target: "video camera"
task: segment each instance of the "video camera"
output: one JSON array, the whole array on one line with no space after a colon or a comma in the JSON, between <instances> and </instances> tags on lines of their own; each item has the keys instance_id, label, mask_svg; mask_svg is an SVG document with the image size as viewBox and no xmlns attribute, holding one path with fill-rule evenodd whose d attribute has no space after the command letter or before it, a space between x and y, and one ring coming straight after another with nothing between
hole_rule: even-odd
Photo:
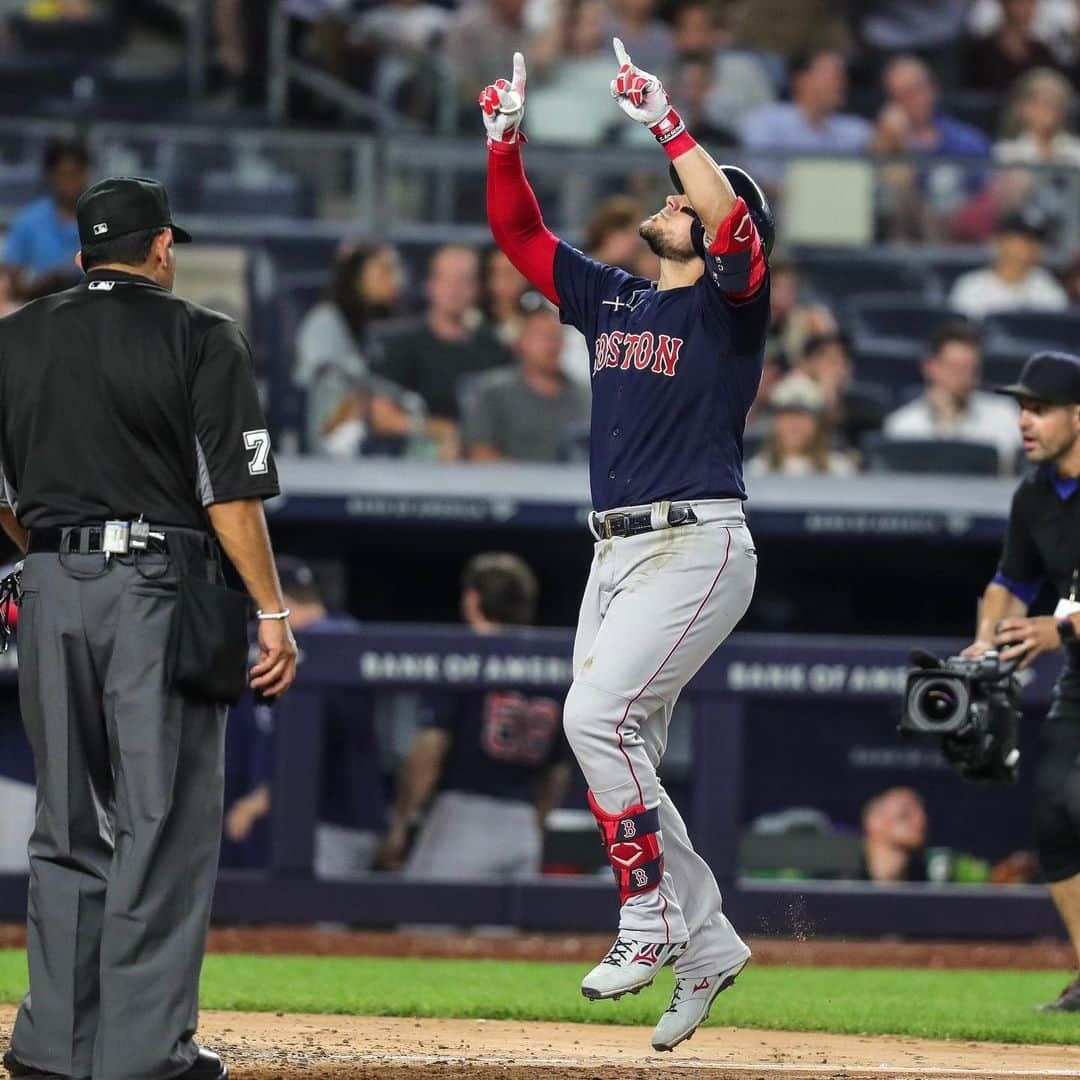
<instances>
[{"instance_id":1,"label":"video camera","mask_svg":"<svg viewBox=\"0 0 1080 1080\"><path fill-rule=\"evenodd\" d=\"M898 730L907 735L929 735L941 738L943 752L950 763L966 781L1015 784L1019 771L1018 726L1021 714L1017 706L1020 688L1014 674L1019 661L1002 662L996 652L990 651L979 657L953 656L944 661L924 650L914 650L910 658L915 667L907 676L903 714Z\"/></svg>"}]
</instances>

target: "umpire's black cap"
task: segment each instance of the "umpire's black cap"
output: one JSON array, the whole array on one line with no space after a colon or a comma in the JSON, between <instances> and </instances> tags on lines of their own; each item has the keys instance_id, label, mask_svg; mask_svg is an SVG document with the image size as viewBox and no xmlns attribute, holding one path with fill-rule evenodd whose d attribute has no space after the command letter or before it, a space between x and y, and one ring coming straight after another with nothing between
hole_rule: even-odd
<instances>
[{"instance_id":1,"label":"umpire's black cap","mask_svg":"<svg viewBox=\"0 0 1080 1080\"><path fill-rule=\"evenodd\" d=\"M721 169L738 197L742 197L747 206L760 238L767 258L771 253L775 238L775 222L772 210L767 198L759 186L745 170L733 165L722 165ZM686 194L674 163L669 166L669 176L676 191L680 194Z\"/></svg>"},{"instance_id":2,"label":"umpire's black cap","mask_svg":"<svg viewBox=\"0 0 1080 1080\"><path fill-rule=\"evenodd\" d=\"M1036 353L1027 360L1016 383L995 388L996 393L1061 405L1080 404L1080 357L1062 352L1045 351Z\"/></svg>"},{"instance_id":3,"label":"umpire's black cap","mask_svg":"<svg viewBox=\"0 0 1080 1080\"><path fill-rule=\"evenodd\" d=\"M81 246L104 242L136 232L165 227L171 228L174 242L185 243L193 240L189 233L175 224L172 218L167 192L163 185L154 180L140 177L110 177L96 183L81 195L76 205L76 215Z\"/></svg>"}]
</instances>

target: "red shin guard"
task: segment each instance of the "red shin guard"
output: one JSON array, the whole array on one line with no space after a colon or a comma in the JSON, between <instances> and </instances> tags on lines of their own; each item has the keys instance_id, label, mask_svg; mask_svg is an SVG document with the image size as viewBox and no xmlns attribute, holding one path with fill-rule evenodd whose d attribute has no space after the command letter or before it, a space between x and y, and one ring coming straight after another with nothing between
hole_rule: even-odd
<instances>
[{"instance_id":1,"label":"red shin guard","mask_svg":"<svg viewBox=\"0 0 1080 1080\"><path fill-rule=\"evenodd\" d=\"M647 809L640 804L615 815L609 814L599 806L590 790L587 794L588 804L598 823L604 848L619 889L621 903L625 903L629 897L650 891L658 887L665 871L659 824L659 808Z\"/></svg>"}]
</instances>

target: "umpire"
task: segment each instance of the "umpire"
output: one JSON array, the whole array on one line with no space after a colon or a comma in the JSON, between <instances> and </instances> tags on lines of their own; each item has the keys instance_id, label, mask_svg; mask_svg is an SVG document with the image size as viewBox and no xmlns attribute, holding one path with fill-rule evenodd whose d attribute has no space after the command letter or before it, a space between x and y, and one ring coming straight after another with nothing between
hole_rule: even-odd
<instances>
[{"instance_id":1,"label":"umpire","mask_svg":"<svg viewBox=\"0 0 1080 1080\"><path fill-rule=\"evenodd\" d=\"M280 490L246 340L231 319L173 296L176 243L191 240L172 220L166 190L153 180L111 177L87 190L76 205L84 280L72 289L31 303L0 322L0 461L3 496L0 524L26 553L20 620L20 697L37 774L37 814L30 845L28 944L30 989L19 1012L5 1065L14 1077L143 1080L227 1078L225 1065L195 1043L198 989L221 837L226 702L237 699L245 681L247 598L223 587L221 547L239 573L259 612L259 657L250 674L251 685L270 697L286 691L295 675L296 651L279 587L261 501Z\"/></svg>"},{"instance_id":2,"label":"umpire","mask_svg":"<svg viewBox=\"0 0 1080 1080\"><path fill-rule=\"evenodd\" d=\"M1065 647L1066 658L1044 726L1036 787L1035 822L1040 863L1054 901L1080 959L1080 634L1080 357L1062 353L1035 353L1023 367L1018 382L997 391L1015 397L1020 407L1019 426L1026 458L1038 467L1018 485L1012 503L999 570L984 594L976 640L964 653L972 656L999 648L1004 661L1022 657L1020 667L1027 667L1038 655ZM1030 617L1026 612L1046 584L1059 598L1053 615ZM1080 979L1075 979L1046 1010L1080 1011Z\"/></svg>"}]
</instances>

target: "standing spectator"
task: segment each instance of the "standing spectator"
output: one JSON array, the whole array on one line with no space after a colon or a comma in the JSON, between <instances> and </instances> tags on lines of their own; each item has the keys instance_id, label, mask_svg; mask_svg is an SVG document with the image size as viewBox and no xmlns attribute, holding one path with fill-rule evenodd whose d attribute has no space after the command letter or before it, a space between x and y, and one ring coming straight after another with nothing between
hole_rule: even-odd
<instances>
[{"instance_id":1,"label":"standing spectator","mask_svg":"<svg viewBox=\"0 0 1080 1080\"><path fill-rule=\"evenodd\" d=\"M526 688L507 686L469 693L445 692L426 701L419 731L403 768L389 828L379 859L385 869L400 869L405 862L410 827L437 790L405 869L414 878L515 878L540 873L543 829L548 813L562 804L569 783L568 751L561 728L562 707L553 697L532 695ZM471 560L464 573L462 589L462 618L476 634L495 634L505 627L529 625L535 620L538 584L530 567L513 554L485 553Z\"/></svg>"},{"instance_id":2,"label":"standing spectator","mask_svg":"<svg viewBox=\"0 0 1080 1080\"><path fill-rule=\"evenodd\" d=\"M467 376L511 363L513 356L483 324L476 308L479 298L479 260L471 248L449 245L439 248L431 259L426 287L428 306L424 318L412 328L388 341L379 372L399 386L419 394L427 406L426 435L437 443L438 456L444 460L459 457L459 422L461 413L460 380Z\"/></svg>"},{"instance_id":3,"label":"standing spectator","mask_svg":"<svg viewBox=\"0 0 1080 1080\"><path fill-rule=\"evenodd\" d=\"M1068 298L1063 288L1051 274L1040 265L1049 231L1049 221L1037 205L1031 204L1008 214L1000 221L995 238L995 260L992 265L963 274L955 282L948 298L949 306L971 319L980 319L993 312L1012 309L1061 310L1067 306Z\"/></svg>"},{"instance_id":4,"label":"standing spectator","mask_svg":"<svg viewBox=\"0 0 1080 1080\"><path fill-rule=\"evenodd\" d=\"M863 435L880 429L887 411L885 395L876 387L854 381L854 369L846 337L836 332L812 335L806 339L797 369L812 379L824 395L826 418L831 429L849 448L857 448Z\"/></svg>"},{"instance_id":5,"label":"standing spectator","mask_svg":"<svg viewBox=\"0 0 1080 1080\"><path fill-rule=\"evenodd\" d=\"M334 689L322 695L322 713L311 720L322 723L323 741L313 868L316 877L324 879L353 879L371 869L379 839L386 826L386 812L379 773L379 754L375 735L373 694L361 688ZM248 841L257 823L272 810L272 777L275 766L273 712L265 703L253 703L249 695L230 718L229 749L248 758L247 787L228 805L224 827L227 841L240 845ZM283 555L276 562L291 626L304 647L319 649L319 635L358 634L361 625L348 615L330 613L312 569L299 559Z\"/></svg>"},{"instance_id":6,"label":"standing spectator","mask_svg":"<svg viewBox=\"0 0 1080 1080\"><path fill-rule=\"evenodd\" d=\"M771 421L764 448L747 463L747 475L756 476L772 473L794 476L818 475L851 476L855 470L850 458L830 448L830 429L826 414L826 400L820 388L807 374L796 372L783 377L774 387L770 399Z\"/></svg>"},{"instance_id":7,"label":"standing spectator","mask_svg":"<svg viewBox=\"0 0 1080 1080\"><path fill-rule=\"evenodd\" d=\"M999 396L977 390L981 369L980 337L968 323L952 322L939 327L932 337L930 351L922 366L925 389L917 398L888 415L883 424L884 433L894 439L936 439L959 440L992 445L997 448L1003 472L1011 474L1020 442L1015 403Z\"/></svg>"},{"instance_id":8,"label":"standing spectator","mask_svg":"<svg viewBox=\"0 0 1080 1080\"><path fill-rule=\"evenodd\" d=\"M896 787L887 790L869 800L863 810L862 821L864 843L862 879L883 882L928 881L925 853L928 825L927 816L920 796L912 788Z\"/></svg>"},{"instance_id":9,"label":"standing spectator","mask_svg":"<svg viewBox=\"0 0 1080 1080\"><path fill-rule=\"evenodd\" d=\"M495 246L486 253L484 262L483 304L484 314L496 338L505 346L511 347L520 335L524 322L526 297L531 288L529 282L513 265L503 252ZM538 294L532 294L532 298L539 299Z\"/></svg>"},{"instance_id":10,"label":"standing spectator","mask_svg":"<svg viewBox=\"0 0 1080 1080\"><path fill-rule=\"evenodd\" d=\"M1037 8L1037 0L1001 0L1002 23L991 35L973 39L968 46L964 84L970 88L1004 93L1024 74L1038 67L1056 68L1059 63L1048 47L1033 35L1033 22Z\"/></svg>"},{"instance_id":11,"label":"standing spectator","mask_svg":"<svg viewBox=\"0 0 1080 1080\"><path fill-rule=\"evenodd\" d=\"M917 57L909 55L897 57L889 63L882 78L886 101L879 113L875 129L873 148L878 153L922 153L981 157L989 154L989 141L980 131L940 110L938 103L938 88L930 67Z\"/></svg>"},{"instance_id":12,"label":"standing spectator","mask_svg":"<svg viewBox=\"0 0 1080 1080\"><path fill-rule=\"evenodd\" d=\"M744 118L741 127L742 142L749 148L796 151L856 152L866 149L871 137L871 125L863 118L841 112L847 93L847 79L845 63L841 53L826 49L801 54L792 59L790 68L791 102L764 105Z\"/></svg>"},{"instance_id":13,"label":"standing spectator","mask_svg":"<svg viewBox=\"0 0 1080 1080\"><path fill-rule=\"evenodd\" d=\"M555 310L545 306L528 313L516 348L521 361L519 367L493 371L477 379L463 429L463 441L470 461L513 461L554 462L559 460L569 434L588 428L591 402L589 388L569 379L562 370L564 329Z\"/></svg>"},{"instance_id":14,"label":"standing spectator","mask_svg":"<svg viewBox=\"0 0 1080 1080\"><path fill-rule=\"evenodd\" d=\"M472 0L463 4L454 15L445 37L444 52L457 82L458 96L462 102L474 106L477 95L486 83L488 73L501 67L515 50L528 50L529 36L524 17L527 0Z\"/></svg>"},{"instance_id":15,"label":"standing spectator","mask_svg":"<svg viewBox=\"0 0 1080 1080\"><path fill-rule=\"evenodd\" d=\"M87 187L90 159L86 145L77 139L54 139L47 144L43 158L44 175L50 193L28 205L15 216L8 234L4 260L22 271L30 288L37 292L42 292L43 279L55 277L61 288L71 284L80 276L73 260L80 247L75 208L78 198Z\"/></svg>"},{"instance_id":16,"label":"standing spectator","mask_svg":"<svg viewBox=\"0 0 1080 1080\"><path fill-rule=\"evenodd\" d=\"M1037 68L1023 76L1013 89L1011 104L1006 122L1007 137L994 146L994 156L1000 162L1007 164L1053 165L1080 167L1080 138L1068 131L1068 120L1076 105L1076 95L1068 79L1059 72L1045 68Z\"/></svg>"},{"instance_id":17,"label":"standing spectator","mask_svg":"<svg viewBox=\"0 0 1080 1080\"><path fill-rule=\"evenodd\" d=\"M412 432L423 409L398 389L371 375L366 358L375 325L391 322L398 313L404 279L400 257L391 245L359 246L342 252L336 260L326 298L304 315L297 332L294 382L307 391L307 448L312 452L348 457L357 456L370 436L407 436Z\"/></svg>"}]
</instances>

